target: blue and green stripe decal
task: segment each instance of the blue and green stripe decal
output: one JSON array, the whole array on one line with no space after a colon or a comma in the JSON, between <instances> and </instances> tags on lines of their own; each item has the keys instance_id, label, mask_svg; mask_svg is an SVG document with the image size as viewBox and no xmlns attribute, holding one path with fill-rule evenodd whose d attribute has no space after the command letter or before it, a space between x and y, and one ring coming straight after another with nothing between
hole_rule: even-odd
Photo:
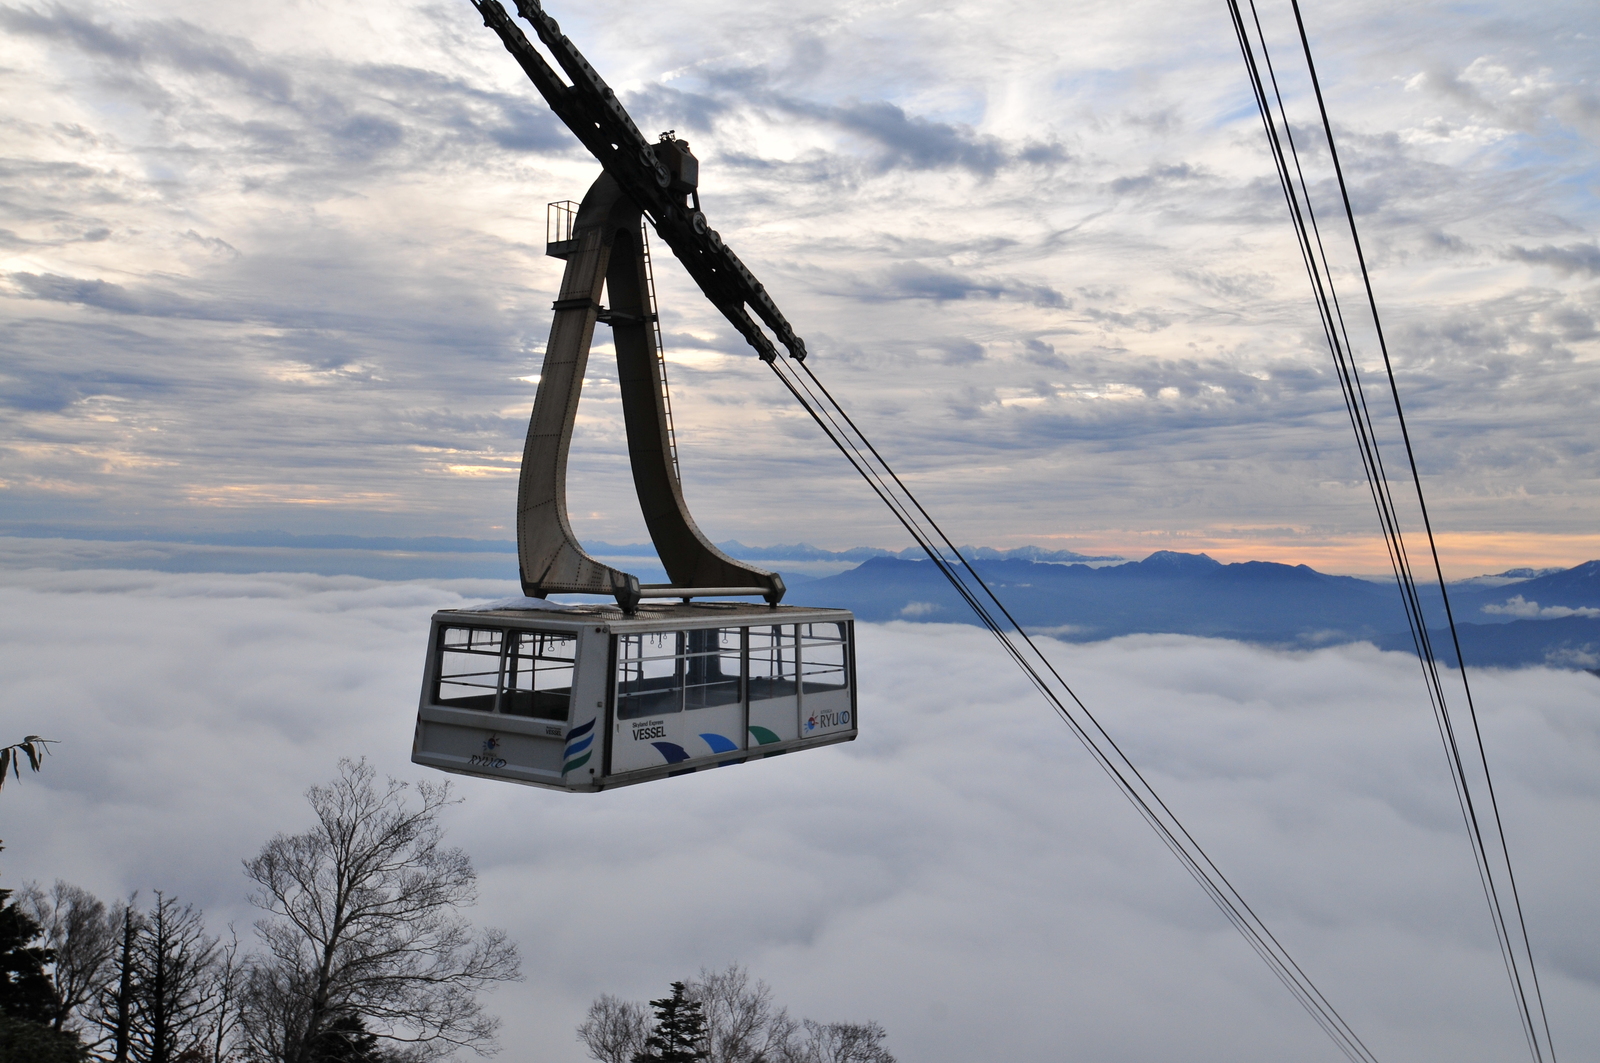
<instances>
[{"instance_id":1,"label":"blue and green stripe decal","mask_svg":"<svg viewBox=\"0 0 1600 1063\"><path fill-rule=\"evenodd\" d=\"M703 733L698 736L708 745L714 755L738 751L738 747L733 741L722 735L715 733Z\"/></svg>"},{"instance_id":2,"label":"blue and green stripe decal","mask_svg":"<svg viewBox=\"0 0 1600 1063\"><path fill-rule=\"evenodd\" d=\"M596 720L592 720L570 731L567 737L567 743L564 754L563 774L580 768L587 764L593 753L591 747L595 736L593 732Z\"/></svg>"}]
</instances>

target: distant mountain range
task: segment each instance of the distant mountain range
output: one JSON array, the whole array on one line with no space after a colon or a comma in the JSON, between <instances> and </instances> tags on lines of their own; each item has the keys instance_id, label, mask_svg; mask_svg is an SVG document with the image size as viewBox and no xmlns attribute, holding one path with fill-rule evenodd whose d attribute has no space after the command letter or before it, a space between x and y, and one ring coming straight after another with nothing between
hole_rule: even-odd
<instances>
[{"instance_id":1,"label":"distant mountain range","mask_svg":"<svg viewBox=\"0 0 1600 1063\"><path fill-rule=\"evenodd\" d=\"M804 543L772 546L749 546L734 540L715 544L734 558L753 561L866 561L878 558L922 560L927 556L918 546L897 551L868 547L857 547L839 551L831 551ZM1118 555L1094 556L1059 550L1048 550L1035 546L1026 546L1010 549L970 546L961 546L960 550L964 556L974 560L1020 560L1051 563L1073 562L1082 563L1126 560ZM654 547L649 544L613 544L602 542L588 542L583 545L592 554L598 556L646 556L654 554Z\"/></svg>"},{"instance_id":2,"label":"distant mountain range","mask_svg":"<svg viewBox=\"0 0 1600 1063\"><path fill-rule=\"evenodd\" d=\"M1300 648L1366 640L1390 649L1413 649L1400 594L1393 583L1320 573L1306 566L1259 562L1223 564L1205 555L1160 551L1141 561L1100 567L1019 560L974 561L975 568L1025 628L1072 641L1090 641L1137 633L1178 633ZM1503 667L1545 664L1562 667L1600 668L1600 560L1528 577L1507 574L1450 585L1450 599L1468 664ZM849 571L802 584L790 596L797 603L847 607L863 620L977 623L972 614L932 563L878 556ZM1430 628L1445 626L1437 585L1421 589ZM1455 660L1447 633L1432 638L1440 659Z\"/></svg>"},{"instance_id":3,"label":"distant mountain range","mask_svg":"<svg viewBox=\"0 0 1600 1063\"><path fill-rule=\"evenodd\" d=\"M1414 649L1397 589L1392 582L1323 574L1310 568L1266 562L1220 563L1206 555L1160 551L1138 562L1028 546L1012 549L960 548L1028 630L1074 641L1090 641L1137 633L1179 633L1301 648L1365 640L1390 650ZM147 529L104 529L0 523L0 534L18 541L66 539L128 544L94 552L72 549L62 553L68 567L139 568L178 572L309 572L360 575L381 579L516 579L515 542L451 537L386 537L299 534L277 531L171 533ZM1507 667L1542 665L1600 670L1600 560L1565 569L1517 568L1450 584L1450 598L1468 665ZM977 622L922 551L861 547L833 551L802 543L761 547L730 541L718 544L731 555L783 571L790 588L787 602L847 607L865 621ZM622 562L648 582L665 580L650 544L587 543L590 553ZM1423 590L1432 641L1441 660L1455 661L1436 587ZM26 548L12 560L25 565L37 563Z\"/></svg>"},{"instance_id":4,"label":"distant mountain range","mask_svg":"<svg viewBox=\"0 0 1600 1063\"><path fill-rule=\"evenodd\" d=\"M279 530L183 533L151 529L101 528L0 522L0 535L47 539L59 538L111 542L165 542L212 546L436 553L517 553L516 541L437 536L411 537L292 533ZM895 551L863 546L834 552L804 543L769 546L750 546L731 540L716 544L732 556L747 560L794 561L863 561L877 557L920 559L926 555L917 547ZM987 560L1020 559L1044 562L1100 562L1125 560L1115 555L1096 556L1030 546L1006 549L963 545L960 549L968 557ZM617 544L591 540L582 545L592 556L647 557L655 555L653 544Z\"/></svg>"}]
</instances>

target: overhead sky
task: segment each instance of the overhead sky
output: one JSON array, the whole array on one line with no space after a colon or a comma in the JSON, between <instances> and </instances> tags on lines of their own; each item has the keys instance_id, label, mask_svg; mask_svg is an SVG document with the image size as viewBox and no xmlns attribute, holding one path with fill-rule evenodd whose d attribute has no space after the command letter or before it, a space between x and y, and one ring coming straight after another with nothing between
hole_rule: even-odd
<instances>
[{"instance_id":1,"label":"overhead sky","mask_svg":"<svg viewBox=\"0 0 1600 1063\"><path fill-rule=\"evenodd\" d=\"M1223 3L874 3L552 0L549 9L620 94L646 133L675 128L701 157L704 208L809 342L818 371L961 541L1126 554L1171 547L1353 571L1382 568L1371 507ZM562 263L542 255L546 202L579 198L598 171L464 0L353 4L155 0L77 5L0 2L0 520L56 527L510 537L517 463ZM1600 101L1591 78L1600 10L1574 3L1312 3L1306 11L1448 567L1458 577L1515 564L1571 564L1599 555L1596 438ZM714 539L899 547L909 542L664 253L656 266L690 504ZM625 543L643 537L628 478L613 369L597 350L574 455L572 504L581 536ZM1262 9L1297 122L1311 119L1281 3ZM1302 127L1315 177L1327 159Z\"/></svg>"},{"instance_id":2,"label":"overhead sky","mask_svg":"<svg viewBox=\"0 0 1600 1063\"><path fill-rule=\"evenodd\" d=\"M481 872L476 924L504 928L521 946L527 981L496 990L489 1008L505 1018L503 1063L582 1063L573 1028L601 992L644 1001L701 968L744 962L794 1013L825 1021L880 1021L902 1062L1272 1063L1342 1059L994 647L970 626L861 625L862 738L850 744L590 796L464 779L445 824ZM159 889L204 907L214 931L231 923L254 943L242 862L275 833L309 827L303 789L333 777L340 755L367 755L383 773L442 779L406 762L429 611L515 589L508 583L386 583L349 577L222 575L0 570L0 657L8 734L36 726L60 741L41 773L8 782L0 799L0 885L64 878L109 899ZM1395 1063L1502 1063L1527 1056L1414 658L1357 645L1293 654L1172 635L1052 649L1081 695L1377 1057ZM1600 1056L1600 850L1600 683L1584 672L1479 672L1474 682L1559 1058Z\"/></svg>"}]
</instances>

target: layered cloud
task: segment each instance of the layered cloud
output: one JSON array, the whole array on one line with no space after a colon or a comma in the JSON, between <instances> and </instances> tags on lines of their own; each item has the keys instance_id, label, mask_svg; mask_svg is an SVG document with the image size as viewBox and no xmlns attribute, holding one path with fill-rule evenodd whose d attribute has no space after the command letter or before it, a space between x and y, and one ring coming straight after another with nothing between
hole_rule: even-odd
<instances>
[{"instance_id":1,"label":"layered cloud","mask_svg":"<svg viewBox=\"0 0 1600 1063\"><path fill-rule=\"evenodd\" d=\"M1585 607L1549 606L1541 607L1537 601L1528 601L1521 595L1514 595L1501 604L1489 604L1482 607L1483 613L1514 616L1521 618L1559 618L1572 616L1593 617L1600 616L1600 609Z\"/></svg>"},{"instance_id":2,"label":"layered cloud","mask_svg":"<svg viewBox=\"0 0 1600 1063\"><path fill-rule=\"evenodd\" d=\"M1134 553L1143 545L1254 544L1256 556L1317 561L1312 549L1369 535L1366 493L1223 10L1148 4L1109 9L1023 3L929 10L686 0L640 12L613 2L550 7L651 132L675 127L701 155L705 209L810 342L818 371L963 540ZM419 0L368 10L147 0L82 9L47 2L0 3L7 150L0 164L0 490L7 520L500 538L511 520L513 480L561 266L542 256L544 203L579 196L597 171L463 1ZM1356 4L1314 15L1311 28L1439 528L1564 543L1596 526L1590 432L1596 346L1594 93L1588 78L1596 13L1579 4L1474 10ZM657 268L690 501L715 538L904 546L897 530L680 272ZM574 456L573 513L585 537L639 540L613 373L598 347ZM1324 216L1337 211L1282 11L1263 8ZM1593 553L1561 545L1537 559L1573 563Z\"/></svg>"},{"instance_id":3,"label":"layered cloud","mask_svg":"<svg viewBox=\"0 0 1600 1063\"><path fill-rule=\"evenodd\" d=\"M823 1019L881 1020L899 1059L928 1061L1097 1059L1230 1061L1336 1058L1336 1054L983 635L971 627L861 626L862 739L846 746L586 797L464 779L447 828L482 873L477 923L506 927L522 946L528 981L497 993L509 1059L582 1060L571 1030L601 991L644 1000L703 965L745 962L795 1011ZM60 740L42 773L6 784L4 882L61 876L108 896L164 888L250 933L241 862L275 832L305 825L304 787L330 777L339 756L369 756L383 771L418 778L407 759L428 614L435 608L512 592L507 582L385 583L348 577L187 575L11 569L0 583L0 662L9 683L4 728ZM1379 1057L1489 1062L1521 1052L1518 1028L1414 659L1357 646L1288 655L1187 637L1139 637L1053 650L1064 675ZM1556 1040L1575 1059L1600 1051L1600 976L1593 837L1600 820L1600 685L1588 674L1478 672L1474 683Z\"/></svg>"}]
</instances>

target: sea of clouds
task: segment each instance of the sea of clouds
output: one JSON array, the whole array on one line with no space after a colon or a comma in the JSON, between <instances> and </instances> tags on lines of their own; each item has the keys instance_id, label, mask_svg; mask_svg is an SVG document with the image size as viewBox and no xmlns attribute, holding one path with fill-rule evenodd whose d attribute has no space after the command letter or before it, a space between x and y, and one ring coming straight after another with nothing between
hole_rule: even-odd
<instances>
[{"instance_id":1,"label":"sea of clouds","mask_svg":"<svg viewBox=\"0 0 1600 1063\"><path fill-rule=\"evenodd\" d=\"M481 872L476 922L506 928L522 947L527 980L496 993L507 1062L576 1063L584 1057L571 1031L599 992L643 999L701 967L743 962L797 1013L825 1020L881 1020L904 1062L1337 1059L1337 1055L998 652L972 627L893 624L860 627L861 740L845 746L585 797L462 778L447 827ZM310 575L231 575L13 569L0 573L0 726L9 740L36 732L59 741L40 775L9 781L0 800L4 885L62 877L110 897L162 889L205 907L214 928L252 933L241 862L274 833L306 827L305 787L331 777L341 756L363 756L400 778L425 777L407 760L428 618L433 609L510 592L502 581L397 582ZM1064 674L1379 1058L1465 1062L1515 1059L1522 1041L1414 659L1357 645L1289 655L1216 640L1148 635L1051 649ZM1600 682L1588 674L1533 670L1476 673L1476 690L1558 1049L1571 1060L1600 1054L1600 852Z\"/></svg>"}]
</instances>

